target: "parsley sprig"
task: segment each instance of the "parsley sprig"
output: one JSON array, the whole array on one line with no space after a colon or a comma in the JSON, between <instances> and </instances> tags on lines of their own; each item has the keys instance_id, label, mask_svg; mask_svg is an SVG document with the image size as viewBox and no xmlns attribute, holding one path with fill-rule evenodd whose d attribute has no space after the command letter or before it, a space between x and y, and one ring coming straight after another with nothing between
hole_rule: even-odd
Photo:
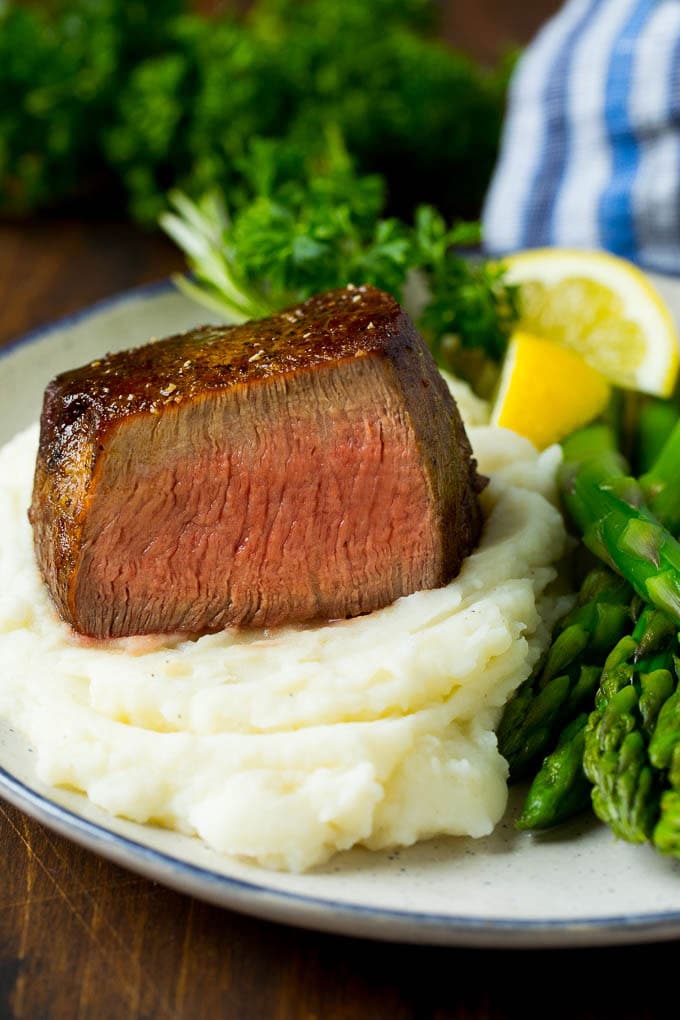
<instances>
[{"instance_id":1,"label":"parsley sprig","mask_svg":"<svg viewBox=\"0 0 680 1020\"><path fill-rule=\"evenodd\" d=\"M230 215L222 195L213 191L197 203L178 190L170 193L171 210L162 215L160 224L186 254L192 277L177 277L177 284L187 294L233 323L261 317L322 291L352 283L369 283L388 291L413 308L418 325L440 364L470 378L483 392L490 384L494 365L500 361L518 311L516 289L506 284L502 266L462 255L459 249L479 243L479 225L466 223L449 224L432 205L419 205L412 223L383 215L386 203L385 181L378 175L358 175L338 137L331 133L325 166L309 165L297 180L277 183L266 170L278 163L271 150L276 143L258 140L242 168L252 187L252 197Z\"/></svg>"}]
</instances>

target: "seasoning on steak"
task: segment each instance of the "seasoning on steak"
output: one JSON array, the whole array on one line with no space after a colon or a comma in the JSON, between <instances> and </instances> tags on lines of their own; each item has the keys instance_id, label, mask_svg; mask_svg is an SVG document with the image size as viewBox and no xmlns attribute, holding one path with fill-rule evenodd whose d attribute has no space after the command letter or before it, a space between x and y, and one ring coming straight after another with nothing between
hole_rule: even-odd
<instances>
[{"instance_id":1,"label":"seasoning on steak","mask_svg":"<svg viewBox=\"0 0 680 1020\"><path fill-rule=\"evenodd\" d=\"M479 538L480 518L477 496L481 484L457 408L411 320L394 299L373 287L350 287L320 295L267 319L230 327L207 326L106 357L58 377L46 388L30 518L41 572L61 615L79 632L97 638L168 632L211 633L231 625L264 627L354 616L385 606L401 596L449 582Z\"/></svg>"}]
</instances>

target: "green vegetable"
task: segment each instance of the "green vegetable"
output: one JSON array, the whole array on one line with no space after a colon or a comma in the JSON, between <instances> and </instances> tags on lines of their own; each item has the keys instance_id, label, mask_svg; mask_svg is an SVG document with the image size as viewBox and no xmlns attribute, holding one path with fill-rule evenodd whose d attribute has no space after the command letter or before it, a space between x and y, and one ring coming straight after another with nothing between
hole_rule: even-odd
<instances>
[{"instance_id":1,"label":"green vegetable","mask_svg":"<svg viewBox=\"0 0 680 1020\"><path fill-rule=\"evenodd\" d=\"M613 446L604 444L602 427L591 427L574 434L563 443L564 459L558 478L564 503L572 519L579 528L587 547L628 580L640 597L670 614L676 621L680 621L680 545L644 505L642 489L636 480L627 475L627 464Z\"/></svg>"},{"instance_id":2,"label":"green vegetable","mask_svg":"<svg viewBox=\"0 0 680 1020\"><path fill-rule=\"evenodd\" d=\"M110 192L115 188L107 174L99 132L102 126L112 121L121 85L130 65L161 50L167 42L166 27L184 6L181 0L155 0L153 5L137 0L81 0L53 5L55 14L0 1L0 211L21 215L77 196L87 199L103 184Z\"/></svg>"},{"instance_id":3,"label":"green vegetable","mask_svg":"<svg viewBox=\"0 0 680 1020\"><path fill-rule=\"evenodd\" d=\"M661 447L653 464L640 478L640 484L649 509L662 521L669 530L676 534L680 531L680 423L676 421L665 442Z\"/></svg>"},{"instance_id":4,"label":"green vegetable","mask_svg":"<svg viewBox=\"0 0 680 1020\"><path fill-rule=\"evenodd\" d=\"M674 679L670 654L648 662L653 653L669 649L676 637L675 627L664 613L649 606L641 615L631 638L625 639L614 649L606 663L596 701L596 707L589 719L585 738L584 771L593 785L592 801L595 812L618 836L631 842L646 842L650 837L659 816L662 778L651 762L650 741L659 713L674 689Z\"/></svg>"},{"instance_id":5,"label":"green vegetable","mask_svg":"<svg viewBox=\"0 0 680 1020\"><path fill-rule=\"evenodd\" d=\"M555 750L546 757L530 788L521 814L516 824L518 829L539 830L557 825L584 809L590 802L591 788L583 770L583 758L585 743L585 731L589 716L582 712L564 728Z\"/></svg>"},{"instance_id":6,"label":"green vegetable","mask_svg":"<svg viewBox=\"0 0 680 1020\"><path fill-rule=\"evenodd\" d=\"M665 772L668 778L668 786L661 795L658 820L652 834L654 845L663 853L680 856L680 685L676 684L675 689L662 706L659 712L649 747L649 760L654 767Z\"/></svg>"},{"instance_id":7,"label":"green vegetable","mask_svg":"<svg viewBox=\"0 0 680 1020\"><path fill-rule=\"evenodd\" d=\"M497 152L509 65L488 73L435 39L434 4L425 0L263 0L250 5L246 15L225 11L208 19L193 13L185 0L56 0L40 12L7 0L0 3L0 210L22 213L53 206L67 198L93 195L127 203L136 220L154 224L170 187L181 188L195 197L215 188L229 195L230 209L254 198L241 165L254 139L276 140L274 175L279 182L298 179L301 163L310 155L324 159L325 131L330 124L341 132L364 174L382 173L388 181L390 210L409 217L422 195L440 206L446 215L477 216Z\"/></svg>"},{"instance_id":8,"label":"green vegetable","mask_svg":"<svg viewBox=\"0 0 680 1020\"><path fill-rule=\"evenodd\" d=\"M677 407L671 401L667 400L648 398L640 409L637 422L636 434L637 438L635 452L637 468L637 473L643 476L640 480L645 488L643 480L645 472L650 472L672 432L680 417Z\"/></svg>"},{"instance_id":9,"label":"green vegetable","mask_svg":"<svg viewBox=\"0 0 680 1020\"><path fill-rule=\"evenodd\" d=\"M672 696L667 700L659 711L652 737L650 743L650 760L655 767L662 770L668 770L674 762L674 755L680 739L680 688L676 688Z\"/></svg>"},{"instance_id":10,"label":"green vegetable","mask_svg":"<svg viewBox=\"0 0 680 1020\"><path fill-rule=\"evenodd\" d=\"M456 249L474 244L480 239L474 224L460 223L448 228L442 216L431 206L420 206L415 213L415 241L412 268L420 270L426 279L429 299L417 323L439 363L475 383L478 390L487 396L496 380L495 374L485 370L484 358L498 364L504 355L508 337L519 315L519 289L505 284L503 264L462 259Z\"/></svg>"},{"instance_id":11,"label":"green vegetable","mask_svg":"<svg viewBox=\"0 0 680 1020\"><path fill-rule=\"evenodd\" d=\"M672 856L680 857L680 784L676 784L677 788L665 791L661 796L659 819L653 831L653 843L660 852Z\"/></svg>"},{"instance_id":12,"label":"green vegetable","mask_svg":"<svg viewBox=\"0 0 680 1020\"><path fill-rule=\"evenodd\" d=\"M122 93L107 145L108 158L123 174L137 215L151 219L159 212L159 199L171 183L197 196L216 188L228 195L231 208L238 204L243 183L239 163L253 138L275 139L286 143L276 151L287 155L275 169L279 180L288 179L289 159L322 154L326 129L331 124L340 131L363 173L382 173L389 183L390 209L408 217L423 195L448 214L477 217L496 156L508 69L489 75L433 38L425 25L429 4L402 0L390 3L359 0L259 0L244 21L224 16L218 22L186 17L176 22L162 59L155 57L136 66ZM143 127L169 108L178 115L166 119L164 133L150 151ZM183 69L169 83L168 62Z\"/></svg>"}]
</instances>

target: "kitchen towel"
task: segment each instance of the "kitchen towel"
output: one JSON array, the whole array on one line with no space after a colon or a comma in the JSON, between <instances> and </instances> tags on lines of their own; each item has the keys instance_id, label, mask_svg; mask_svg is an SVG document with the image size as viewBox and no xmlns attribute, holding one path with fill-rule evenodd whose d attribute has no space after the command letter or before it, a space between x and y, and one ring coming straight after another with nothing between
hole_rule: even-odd
<instances>
[{"instance_id":1,"label":"kitchen towel","mask_svg":"<svg viewBox=\"0 0 680 1020\"><path fill-rule=\"evenodd\" d=\"M680 274L680 0L569 0L544 27L522 56L511 80L501 151L482 214L485 246L493 255L543 245L606 249L656 270Z\"/></svg>"}]
</instances>

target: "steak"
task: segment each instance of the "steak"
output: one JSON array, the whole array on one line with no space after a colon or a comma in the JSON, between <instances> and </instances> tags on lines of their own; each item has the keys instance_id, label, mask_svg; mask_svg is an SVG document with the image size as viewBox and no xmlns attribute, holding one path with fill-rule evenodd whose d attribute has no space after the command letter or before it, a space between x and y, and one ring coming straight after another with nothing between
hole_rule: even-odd
<instances>
[{"instance_id":1,"label":"steak","mask_svg":"<svg viewBox=\"0 0 680 1020\"><path fill-rule=\"evenodd\" d=\"M383 607L403 595L448 583L478 539L481 519L477 495L482 486L458 410L430 355L407 314L392 297L369 286L349 287L316 296L269 318L236 326L207 326L96 360L51 381L45 394L30 516L39 568L59 612L76 631L97 638L172 632L206 633L232 626L267 627L356 616Z\"/></svg>"}]
</instances>

